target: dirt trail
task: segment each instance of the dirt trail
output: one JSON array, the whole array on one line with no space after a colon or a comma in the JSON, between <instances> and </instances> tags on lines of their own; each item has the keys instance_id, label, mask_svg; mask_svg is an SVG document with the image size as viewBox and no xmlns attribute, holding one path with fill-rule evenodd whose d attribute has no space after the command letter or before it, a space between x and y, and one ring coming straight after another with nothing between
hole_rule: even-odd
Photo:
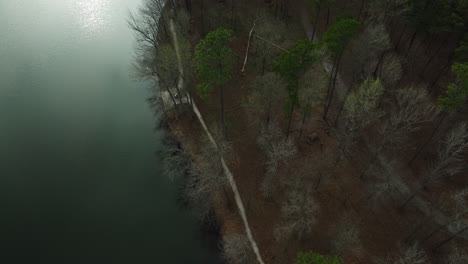
<instances>
[{"instance_id":1,"label":"dirt trail","mask_svg":"<svg viewBox=\"0 0 468 264\"><path fill-rule=\"evenodd\" d=\"M225 173L228 178L230 185L235 197L235 201L245 229L246 233L257 259L260 264L265 264L262 258L258 247L252 234L247 218L244 206L240 195L238 190L237 185L231 172L225 162L224 158L221 157L222 166ZM179 50L179 45L177 36L176 32L174 28L174 23L171 18L169 27L173 38L176 53L177 57L180 74L178 85L183 89L184 85L183 74L183 70L182 63ZM198 119L206 133L211 143L217 148L217 144L209 131L206 125L198 108L193 100L191 100L192 102L193 109ZM187 96L190 102L190 96L187 92Z\"/></svg>"}]
</instances>

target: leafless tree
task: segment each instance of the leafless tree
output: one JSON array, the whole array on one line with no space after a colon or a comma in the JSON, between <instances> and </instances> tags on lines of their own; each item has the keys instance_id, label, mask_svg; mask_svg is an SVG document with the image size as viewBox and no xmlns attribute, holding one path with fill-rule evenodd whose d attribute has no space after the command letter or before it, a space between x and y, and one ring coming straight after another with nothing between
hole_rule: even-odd
<instances>
[{"instance_id":1,"label":"leafless tree","mask_svg":"<svg viewBox=\"0 0 468 264\"><path fill-rule=\"evenodd\" d=\"M316 221L319 208L318 204L312 196L311 189L305 186L301 186L300 188L291 188L286 191L286 196L282 202L281 208L282 222L275 229L275 238L278 240L287 240L295 236L298 239L302 239L311 232L312 226Z\"/></svg>"},{"instance_id":2,"label":"leafless tree","mask_svg":"<svg viewBox=\"0 0 468 264\"><path fill-rule=\"evenodd\" d=\"M451 197L454 203L453 211L448 223L445 225L443 225L436 229L428 236L424 239L426 240L428 239L445 227L452 233L450 236L437 243L432 249L434 251L438 250L438 249L452 240L459 235L465 232L468 228L468 189L463 189L452 194Z\"/></svg>"},{"instance_id":3,"label":"leafless tree","mask_svg":"<svg viewBox=\"0 0 468 264\"><path fill-rule=\"evenodd\" d=\"M392 199L393 200L395 196L400 197L405 197L409 194L406 186L399 175L394 169L395 163L384 160L379 160L374 167L370 170L370 174L374 176L375 182L367 185L367 194L368 192L367 201L374 209L381 208L388 200Z\"/></svg>"},{"instance_id":4,"label":"leafless tree","mask_svg":"<svg viewBox=\"0 0 468 264\"><path fill-rule=\"evenodd\" d=\"M354 142L359 130L368 125L382 116L382 112L378 110L379 103L384 91L384 87L379 79L372 79L370 78L365 80L361 86L357 90L352 92L347 96L344 107L346 122L345 132L341 136L338 146L336 158L332 165L328 174L329 177L335 177L337 167L344 156L350 149L350 145ZM319 178L315 188L317 188L321 182Z\"/></svg>"},{"instance_id":5,"label":"leafless tree","mask_svg":"<svg viewBox=\"0 0 468 264\"><path fill-rule=\"evenodd\" d=\"M228 234L223 236L222 255L227 261L227 263L234 264L252 264L257 263L255 255L251 247L250 242L246 236L242 234Z\"/></svg>"},{"instance_id":6,"label":"leafless tree","mask_svg":"<svg viewBox=\"0 0 468 264\"><path fill-rule=\"evenodd\" d=\"M163 160L163 174L173 181L191 170L193 165L189 154L183 149L176 146L170 146L165 152L165 156Z\"/></svg>"},{"instance_id":7,"label":"leafless tree","mask_svg":"<svg viewBox=\"0 0 468 264\"><path fill-rule=\"evenodd\" d=\"M465 165L463 157L464 153L468 147L468 123L462 122L451 131L439 148L436 161L423 181L417 190L413 192L411 196L402 204L401 209L405 208L414 197L424 188L429 184L438 180L444 177L455 175L464 169Z\"/></svg>"},{"instance_id":8,"label":"leafless tree","mask_svg":"<svg viewBox=\"0 0 468 264\"><path fill-rule=\"evenodd\" d=\"M349 249L353 249L355 251L359 251L360 247L359 242L359 225L357 219L347 212L346 214L342 215L336 225L333 225L333 228L331 232L332 241L331 242L331 254L336 255L341 255L345 251Z\"/></svg>"},{"instance_id":9,"label":"leafless tree","mask_svg":"<svg viewBox=\"0 0 468 264\"><path fill-rule=\"evenodd\" d=\"M468 263L468 253L465 248L464 250L457 247L454 247L451 251L449 255L445 258L444 264L457 264Z\"/></svg>"},{"instance_id":10,"label":"leafless tree","mask_svg":"<svg viewBox=\"0 0 468 264\"><path fill-rule=\"evenodd\" d=\"M327 90L327 75L314 67L305 73L299 81L298 99L299 101L300 109L302 113L302 119L300 131L299 136L300 141L303 132L304 126L308 117L310 116L312 109L324 102Z\"/></svg>"},{"instance_id":11,"label":"leafless tree","mask_svg":"<svg viewBox=\"0 0 468 264\"><path fill-rule=\"evenodd\" d=\"M422 123L431 121L438 113L438 109L429 96L426 89L423 87L411 87L407 89L398 90L396 93L396 109L391 111L389 119L384 124L380 133L383 138L381 142L372 154L370 159L361 175L362 180L368 173L372 165L376 162L383 151L390 147L401 148L402 144L410 133L420 130Z\"/></svg>"},{"instance_id":12,"label":"leafless tree","mask_svg":"<svg viewBox=\"0 0 468 264\"><path fill-rule=\"evenodd\" d=\"M223 154L227 152L228 147L222 145L226 144L219 144L215 147L207 137L203 137L200 146L202 146L200 152L196 157L194 164L189 171L189 175L184 192L189 203L192 207L195 213L200 219L204 219L208 216L214 200L218 199L223 192L229 202L229 196L227 192L228 180L224 173L220 158Z\"/></svg>"},{"instance_id":13,"label":"leafless tree","mask_svg":"<svg viewBox=\"0 0 468 264\"><path fill-rule=\"evenodd\" d=\"M429 264L430 262L428 258L426 253L415 243L413 246L407 247L400 245L396 253L391 254L384 259L378 259L377 262L379 264Z\"/></svg>"},{"instance_id":14,"label":"leafless tree","mask_svg":"<svg viewBox=\"0 0 468 264\"><path fill-rule=\"evenodd\" d=\"M161 26L163 30L164 36L169 40L169 34L166 14L163 11L166 0L146 0L142 6L138 11L138 16L134 16L131 12L128 21L128 25L136 34L137 41L142 45L151 47L155 49L160 41L161 34L158 34L159 26Z\"/></svg>"},{"instance_id":15,"label":"leafless tree","mask_svg":"<svg viewBox=\"0 0 468 264\"><path fill-rule=\"evenodd\" d=\"M385 86L389 90L393 90L398 82L401 78L403 73L402 64L402 59L397 53L393 52L388 52L385 56L380 66L377 76L381 78Z\"/></svg>"},{"instance_id":16,"label":"leafless tree","mask_svg":"<svg viewBox=\"0 0 468 264\"><path fill-rule=\"evenodd\" d=\"M261 190L265 197L272 197L278 190L279 168L286 166L288 162L297 152L296 147L292 139L286 139L280 129L276 120L272 120L266 127L265 125L257 139L257 143L264 152L266 156L266 162L265 177L262 183Z\"/></svg>"},{"instance_id":17,"label":"leafless tree","mask_svg":"<svg viewBox=\"0 0 468 264\"><path fill-rule=\"evenodd\" d=\"M285 91L282 87L284 84L282 79L272 72L269 72L264 75L256 77L247 96L243 105L247 113L247 116L251 124L256 127L268 126L272 117L272 108L281 101L280 100L286 96Z\"/></svg>"},{"instance_id":18,"label":"leafless tree","mask_svg":"<svg viewBox=\"0 0 468 264\"><path fill-rule=\"evenodd\" d=\"M270 64L275 58L275 55L279 52L278 48L270 44L269 42L274 43L279 45L284 41L287 30L286 26L282 21L276 20L272 16L268 11L264 9L260 9L252 18L247 21L250 25L254 19L257 19L256 24L254 31L254 33L263 39L257 38L253 38L254 47L256 54L255 59L256 65L260 66L262 76L264 74Z\"/></svg>"}]
</instances>

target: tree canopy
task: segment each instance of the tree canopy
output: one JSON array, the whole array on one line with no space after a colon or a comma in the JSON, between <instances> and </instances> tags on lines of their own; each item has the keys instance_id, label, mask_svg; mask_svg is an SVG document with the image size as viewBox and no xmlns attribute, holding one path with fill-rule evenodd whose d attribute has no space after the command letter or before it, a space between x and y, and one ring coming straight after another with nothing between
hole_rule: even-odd
<instances>
[{"instance_id":1,"label":"tree canopy","mask_svg":"<svg viewBox=\"0 0 468 264\"><path fill-rule=\"evenodd\" d=\"M342 264L344 263L342 259L340 257L336 256L323 255L313 252L309 252L305 253L303 252L299 252L297 256L295 264Z\"/></svg>"},{"instance_id":2,"label":"tree canopy","mask_svg":"<svg viewBox=\"0 0 468 264\"><path fill-rule=\"evenodd\" d=\"M452 70L456 75L456 81L448 85L445 95L438 97L438 105L445 111L452 111L460 109L465 103L468 96L468 63L457 63L452 66Z\"/></svg>"},{"instance_id":3,"label":"tree canopy","mask_svg":"<svg viewBox=\"0 0 468 264\"><path fill-rule=\"evenodd\" d=\"M309 40L299 40L289 51L282 54L280 58L273 63L273 71L279 74L281 78L287 82L286 88L288 92L288 105L298 105L298 100L297 95L299 76L305 70L322 56L320 51L321 44L313 42Z\"/></svg>"},{"instance_id":4,"label":"tree canopy","mask_svg":"<svg viewBox=\"0 0 468 264\"><path fill-rule=\"evenodd\" d=\"M207 97L212 90L214 85L222 85L226 83L230 80L233 69L232 65L235 59L235 55L228 45L233 40L233 32L230 30L220 28L207 34L205 38L199 41L195 48L195 57L196 65L195 72L199 82L197 89L202 97Z\"/></svg>"},{"instance_id":5,"label":"tree canopy","mask_svg":"<svg viewBox=\"0 0 468 264\"><path fill-rule=\"evenodd\" d=\"M332 56L336 56L342 52L345 47L347 43L351 38L358 30L361 24L360 22L355 19L351 18L342 18L330 27L325 33L323 37L323 41L327 47L330 52Z\"/></svg>"}]
</instances>

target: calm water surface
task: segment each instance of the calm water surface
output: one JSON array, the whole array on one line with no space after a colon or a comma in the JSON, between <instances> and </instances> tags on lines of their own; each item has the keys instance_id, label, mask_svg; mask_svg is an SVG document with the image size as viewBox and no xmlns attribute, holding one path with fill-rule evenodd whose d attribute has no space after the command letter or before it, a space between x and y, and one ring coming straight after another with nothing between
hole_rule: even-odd
<instances>
[{"instance_id":1,"label":"calm water surface","mask_svg":"<svg viewBox=\"0 0 468 264\"><path fill-rule=\"evenodd\" d=\"M153 131L157 119L144 101L148 95L147 84L134 82L129 77L129 65L132 58L133 36L126 25L127 11L136 9L140 2L135 0L0 0L0 263L132 263L163 263L168 264L215 263L217 258L201 235L197 223L183 210L178 208L175 201L176 187L160 174L161 161L153 154L161 148L161 132Z\"/></svg>"}]
</instances>

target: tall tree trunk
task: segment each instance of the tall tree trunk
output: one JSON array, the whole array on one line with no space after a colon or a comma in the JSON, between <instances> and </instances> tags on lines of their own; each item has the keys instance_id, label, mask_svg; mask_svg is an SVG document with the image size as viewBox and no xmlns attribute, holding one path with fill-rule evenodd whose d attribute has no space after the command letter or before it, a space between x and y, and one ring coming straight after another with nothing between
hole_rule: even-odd
<instances>
[{"instance_id":1,"label":"tall tree trunk","mask_svg":"<svg viewBox=\"0 0 468 264\"><path fill-rule=\"evenodd\" d=\"M224 87L221 87L220 91L220 95L221 113L221 117L222 133L223 139L226 139L225 119L224 106Z\"/></svg>"},{"instance_id":2,"label":"tall tree trunk","mask_svg":"<svg viewBox=\"0 0 468 264\"><path fill-rule=\"evenodd\" d=\"M279 0L276 0L275 3L276 3L275 6L275 20L277 20L278 14L278 10L279 2L278 4Z\"/></svg>"},{"instance_id":3,"label":"tall tree trunk","mask_svg":"<svg viewBox=\"0 0 468 264\"><path fill-rule=\"evenodd\" d=\"M441 71L440 70L437 76L434 80L429 87L429 89L431 92L432 93L435 86L442 75L449 69L451 64L451 60L449 60L449 62L443 67Z\"/></svg>"},{"instance_id":4,"label":"tall tree trunk","mask_svg":"<svg viewBox=\"0 0 468 264\"><path fill-rule=\"evenodd\" d=\"M183 100L182 102L183 95L180 89L179 90L179 86L176 78L174 81L174 82L178 95L179 102L182 107L183 104Z\"/></svg>"},{"instance_id":5,"label":"tall tree trunk","mask_svg":"<svg viewBox=\"0 0 468 264\"><path fill-rule=\"evenodd\" d=\"M335 65L337 60L337 58L335 58L332 65L332 70L330 73L330 75L328 81L327 93L326 95L324 108L323 112L322 119L325 120L328 110L328 103L331 92L331 88L333 81L333 77L335 69Z\"/></svg>"},{"instance_id":6,"label":"tall tree trunk","mask_svg":"<svg viewBox=\"0 0 468 264\"><path fill-rule=\"evenodd\" d=\"M298 141L300 141L302 136L303 130L307 116L307 114L305 110L303 113L301 124L300 133L299 131Z\"/></svg>"},{"instance_id":7,"label":"tall tree trunk","mask_svg":"<svg viewBox=\"0 0 468 264\"><path fill-rule=\"evenodd\" d=\"M329 23L330 15L330 7L328 7L327 12L326 26L324 27L328 27Z\"/></svg>"},{"instance_id":8,"label":"tall tree trunk","mask_svg":"<svg viewBox=\"0 0 468 264\"><path fill-rule=\"evenodd\" d=\"M412 239L413 236L424 226L431 220L432 216L432 215L426 217L422 220L420 222L413 230L404 240L406 243L410 243Z\"/></svg>"},{"instance_id":9,"label":"tall tree trunk","mask_svg":"<svg viewBox=\"0 0 468 264\"><path fill-rule=\"evenodd\" d=\"M448 41L448 37L445 38L445 39L435 52L426 63L423 68L420 74L421 75L423 75L425 71L428 66L432 61L438 54L442 48L446 45Z\"/></svg>"},{"instance_id":10,"label":"tall tree trunk","mask_svg":"<svg viewBox=\"0 0 468 264\"><path fill-rule=\"evenodd\" d=\"M441 226L433 230L430 234L423 238L420 242L422 244L432 237L445 227L445 225L441 225Z\"/></svg>"},{"instance_id":11,"label":"tall tree trunk","mask_svg":"<svg viewBox=\"0 0 468 264\"><path fill-rule=\"evenodd\" d=\"M412 36L410 40L410 42L405 55L406 59L409 55L410 51L412 47L417 34L417 31L415 31Z\"/></svg>"},{"instance_id":12,"label":"tall tree trunk","mask_svg":"<svg viewBox=\"0 0 468 264\"><path fill-rule=\"evenodd\" d=\"M467 230L468 230L468 227L466 227L455 233L451 235L451 236L446 239L445 239L436 245L432 250L433 252L437 250L444 245L463 233Z\"/></svg>"},{"instance_id":13,"label":"tall tree trunk","mask_svg":"<svg viewBox=\"0 0 468 264\"><path fill-rule=\"evenodd\" d=\"M400 210L404 210L407 205L414 199L419 192L425 188L426 188L426 185L430 182L431 178L429 177L427 177L424 181L412 194L408 199L406 199L404 203L400 206Z\"/></svg>"},{"instance_id":14,"label":"tall tree trunk","mask_svg":"<svg viewBox=\"0 0 468 264\"><path fill-rule=\"evenodd\" d=\"M333 125L333 127L337 127L339 120L344 109L344 107L346 100L347 96L348 96L352 89L354 84L356 81L358 77L358 75L359 74L355 73L351 81L350 85L346 91L346 93L340 107L334 122Z\"/></svg>"},{"instance_id":15,"label":"tall tree trunk","mask_svg":"<svg viewBox=\"0 0 468 264\"><path fill-rule=\"evenodd\" d=\"M431 134L427 140L421 145L417 151L413 156L409 162L408 165L411 166L412 164L416 159L419 155L425 148L430 142L433 138L438 130L441 126L448 115L447 112L443 112L442 116L438 123L431 133Z\"/></svg>"},{"instance_id":16,"label":"tall tree trunk","mask_svg":"<svg viewBox=\"0 0 468 264\"><path fill-rule=\"evenodd\" d=\"M406 30L407 26L407 24L404 24L403 30L402 28L399 38L398 36L398 38L397 42L394 47L394 50L397 51L401 41Z\"/></svg>"},{"instance_id":17,"label":"tall tree trunk","mask_svg":"<svg viewBox=\"0 0 468 264\"><path fill-rule=\"evenodd\" d=\"M295 104L293 103L291 103L291 110L289 114L288 126L287 127L287 133L286 137L287 139L289 138L291 123L292 123L292 119L294 112L295 108Z\"/></svg>"},{"instance_id":18,"label":"tall tree trunk","mask_svg":"<svg viewBox=\"0 0 468 264\"><path fill-rule=\"evenodd\" d=\"M283 17L284 20L288 14L288 12L289 0L285 0L283 11L282 17Z\"/></svg>"},{"instance_id":19,"label":"tall tree trunk","mask_svg":"<svg viewBox=\"0 0 468 264\"><path fill-rule=\"evenodd\" d=\"M388 50L385 50L381 55L375 68L373 72L373 76L376 77L377 77L377 73L380 66L382 62L385 57L385 56L388 52Z\"/></svg>"},{"instance_id":20,"label":"tall tree trunk","mask_svg":"<svg viewBox=\"0 0 468 264\"><path fill-rule=\"evenodd\" d=\"M384 139L384 141L372 155L372 156L366 167L362 172L360 176L360 179L363 180L367 175L369 171L374 164L377 160L380 155L380 154L386 147L388 143L388 141Z\"/></svg>"},{"instance_id":21,"label":"tall tree trunk","mask_svg":"<svg viewBox=\"0 0 468 264\"><path fill-rule=\"evenodd\" d=\"M200 5L201 13L201 18L202 28L201 33L202 31L202 35L203 37L205 33L205 29L204 14L204 1L206 0L201 0L201 7Z\"/></svg>"},{"instance_id":22,"label":"tall tree trunk","mask_svg":"<svg viewBox=\"0 0 468 264\"><path fill-rule=\"evenodd\" d=\"M185 0L185 5L188 12L189 13L191 14L191 0Z\"/></svg>"},{"instance_id":23,"label":"tall tree trunk","mask_svg":"<svg viewBox=\"0 0 468 264\"><path fill-rule=\"evenodd\" d=\"M323 119L326 120L333 98L334 93L336 86L336 81L341 60L342 55L346 45L345 46L341 52L340 52L336 65L334 75L329 98L328 99L326 110L323 116Z\"/></svg>"},{"instance_id":24,"label":"tall tree trunk","mask_svg":"<svg viewBox=\"0 0 468 264\"><path fill-rule=\"evenodd\" d=\"M319 16L321 9L321 5L319 4L318 10L317 10L315 19L313 27L313 30L311 40L314 41L314 38L316 30L318 24Z\"/></svg>"},{"instance_id":25,"label":"tall tree trunk","mask_svg":"<svg viewBox=\"0 0 468 264\"><path fill-rule=\"evenodd\" d=\"M360 20L362 12L364 5L365 0L361 0L361 3L359 11L357 20Z\"/></svg>"}]
</instances>

